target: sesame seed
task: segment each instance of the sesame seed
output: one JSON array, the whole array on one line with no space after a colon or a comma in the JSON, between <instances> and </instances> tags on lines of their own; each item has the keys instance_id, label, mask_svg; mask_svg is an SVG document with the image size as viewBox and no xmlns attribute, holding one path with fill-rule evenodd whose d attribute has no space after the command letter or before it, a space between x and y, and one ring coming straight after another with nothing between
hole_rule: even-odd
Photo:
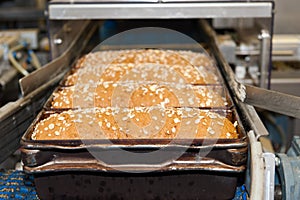
<instances>
[{"instance_id":1,"label":"sesame seed","mask_svg":"<svg viewBox=\"0 0 300 200\"><path fill-rule=\"evenodd\" d=\"M50 125L48 126L51 131L54 127L54 124L50 123L52 124L48 124Z\"/></svg>"},{"instance_id":2,"label":"sesame seed","mask_svg":"<svg viewBox=\"0 0 300 200\"><path fill-rule=\"evenodd\" d=\"M208 133L213 134L211 135L215 134L215 131L210 127L207 128Z\"/></svg>"},{"instance_id":3,"label":"sesame seed","mask_svg":"<svg viewBox=\"0 0 300 200\"><path fill-rule=\"evenodd\" d=\"M223 126L225 124L222 122L217 121L217 124Z\"/></svg>"},{"instance_id":4,"label":"sesame seed","mask_svg":"<svg viewBox=\"0 0 300 200\"><path fill-rule=\"evenodd\" d=\"M195 124L199 124L201 119L199 118L198 117L195 121Z\"/></svg>"},{"instance_id":5,"label":"sesame seed","mask_svg":"<svg viewBox=\"0 0 300 200\"><path fill-rule=\"evenodd\" d=\"M135 114L133 113L128 113L128 115L127 116L131 119L135 117Z\"/></svg>"},{"instance_id":6,"label":"sesame seed","mask_svg":"<svg viewBox=\"0 0 300 200\"><path fill-rule=\"evenodd\" d=\"M175 124L176 122L176 124L180 122L180 119L176 118L172 121L174 121Z\"/></svg>"},{"instance_id":7,"label":"sesame seed","mask_svg":"<svg viewBox=\"0 0 300 200\"><path fill-rule=\"evenodd\" d=\"M106 90L109 86L110 85L106 82L104 82L103 85Z\"/></svg>"},{"instance_id":8,"label":"sesame seed","mask_svg":"<svg viewBox=\"0 0 300 200\"><path fill-rule=\"evenodd\" d=\"M174 133L176 132L176 128L174 127L173 126L171 130L173 134Z\"/></svg>"},{"instance_id":9,"label":"sesame seed","mask_svg":"<svg viewBox=\"0 0 300 200\"><path fill-rule=\"evenodd\" d=\"M227 138L230 138L231 134L232 133L227 132L226 135Z\"/></svg>"},{"instance_id":10,"label":"sesame seed","mask_svg":"<svg viewBox=\"0 0 300 200\"><path fill-rule=\"evenodd\" d=\"M157 120L158 119L157 116L152 116L152 117L153 120Z\"/></svg>"},{"instance_id":11,"label":"sesame seed","mask_svg":"<svg viewBox=\"0 0 300 200\"><path fill-rule=\"evenodd\" d=\"M160 92L159 97L162 101L163 97L163 94L161 93Z\"/></svg>"}]
</instances>

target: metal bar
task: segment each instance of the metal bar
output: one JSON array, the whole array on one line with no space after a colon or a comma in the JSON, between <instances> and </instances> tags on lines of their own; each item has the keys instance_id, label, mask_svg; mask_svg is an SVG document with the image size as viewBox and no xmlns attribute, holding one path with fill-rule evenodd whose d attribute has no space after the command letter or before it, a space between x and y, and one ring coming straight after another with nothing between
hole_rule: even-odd
<instances>
[{"instance_id":1,"label":"metal bar","mask_svg":"<svg viewBox=\"0 0 300 200\"><path fill-rule=\"evenodd\" d=\"M3 22L19 20L18 21L34 20L41 19L45 18L43 9L39 9L30 7L19 7L9 8L1 7L0 10L0 21L5 21Z\"/></svg>"},{"instance_id":2,"label":"metal bar","mask_svg":"<svg viewBox=\"0 0 300 200\"><path fill-rule=\"evenodd\" d=\"M263 153L264 163L265 167L264 174L264 200L274 200L275 182L275 155L272 153Z\"/></svg>"},{"instance_id":3,"label":"metal bar","mask_svg":"<svg viewBox=\"0 0 300 200\"><path fill-rule=\"evenodd\" d=\"M268 110L278 113L297 118L300 118L300 97L298 97L282 93L275 91L268 90L248 85L245 85L246 97L243 101L251 105Z\"/></svg>"},{"instance_id":4,"label":"metal bar","mask_svg":"<svg viewBox=\"0 0 300 200\"><path fill-rule=\"evenodd\" d=\"M58 4L64 3L68 4L69 3L76 4L76 3L80 4L85 3L143 3L148 2L156 3L162 0L51 0L51 3L60 3Z\"/></svg>"},{"instance_id":5,"label":"metal bar","mask_svg":"<svg viewBox=\"0 0 300 200\"><path fill-rule=\"evenodd\" d=\"M269 75L269 69L271 57L270 59L271 52L270 54L271 48L270 49L271 41L271 37L269 31L265 30L262 30L260 35L259 36L260 41L261 39L260 50L260 87L262 88L266 88L268 87L268 83L267 83Z\"/></svg>"},{"instance_id":6,"label":"metal bar","mask_svg":"<svg viewBox=\"0 0 300 200\"><path fill-rule=\"evenodd\" d=\"M264 190L263 192L264 184L264 179L263 181L264 175L264 163L262 155L262 148L261 143L256 140L255 135L253 131L248 132L249 143L250 142L251 162L251 175L250 173L251 178L250 199L253 200L263 200L264 196Z\"/></svg>"},{"instance_id":7,"label":"metal bar","mask_svg":"<svg viewBox=\"0 0 300 200\"><path fill-rule=\"evenodd\" d=\"M267 18L272 17L272 3L268 2L249 2L245 3L233 2L222 2L217 3L120 3L110 4L92 3L86 4L49 4L49 17L51 20L74 19L171 19L186 18L184 19L193 18L251 18L255 17L260 18Z\"/></svg>"}]
</instances>

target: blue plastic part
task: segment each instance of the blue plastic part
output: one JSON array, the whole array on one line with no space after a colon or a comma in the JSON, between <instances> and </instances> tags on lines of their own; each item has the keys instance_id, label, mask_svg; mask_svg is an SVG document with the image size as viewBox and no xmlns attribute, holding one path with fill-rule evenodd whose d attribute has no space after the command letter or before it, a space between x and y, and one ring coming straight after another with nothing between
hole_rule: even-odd
<instances>
[{"instance_id":1,"label":"blue plastic part","mask_svg":"<svg viewBox=\"0 0 300 200\"><path fill-rule=\"evenodd\" d=\"M39 199L37 196L35 188L33 182L33 177L31 176L26 175L24 172L20 171L2 171L4 172L0 172L0 200L9 199L35 200Z\"/></svg>"},{"instance_id":2,"label":"blue plastic part","mask_svg":"<svg viewBox=\"0 0 300 200\"><path fill-rule=\"evenodd\" d=\"M236 191L235 196L233 199L234 200L247 200L248 196L247 190L245 186L246 185L241 185L243 186L237 187Z\"/></svg>"}]
</instances>

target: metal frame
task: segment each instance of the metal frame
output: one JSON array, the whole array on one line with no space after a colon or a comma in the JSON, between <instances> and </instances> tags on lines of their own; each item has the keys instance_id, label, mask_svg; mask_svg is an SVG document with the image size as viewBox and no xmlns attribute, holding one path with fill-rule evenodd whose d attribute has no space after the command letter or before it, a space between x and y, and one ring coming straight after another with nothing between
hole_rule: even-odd
<instances>
[{"instance_id":1,"label":"metal frame","mask_svg":"<svg viewBox=\"0 0 300 200\"><path fill-rule=\"evenodd\" d=\"M216 3L117 3L113 4L95 3L69 4L64 3L60 4L49 4L49 19L54 20L79 19L154 19L175 19L179 18L183 19L192 18L254 18L252 17L261 18L272 18L273 6L271 2L249 2L245 3L235 2L218 2Z\"/></svg>"}]
</instances>

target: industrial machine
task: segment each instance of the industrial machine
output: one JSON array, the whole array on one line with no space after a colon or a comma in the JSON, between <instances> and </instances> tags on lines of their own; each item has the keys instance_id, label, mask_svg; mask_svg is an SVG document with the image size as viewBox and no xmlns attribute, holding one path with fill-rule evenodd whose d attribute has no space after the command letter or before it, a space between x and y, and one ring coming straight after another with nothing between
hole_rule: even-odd
<instances>
[{"instance_id":1,"label":"industrial machine","mask_svg":"<svg viewBox=\"0 0 300 200\"><path fill-rule=\"evenodd\" d=\"M23 96L22 98L1 108L0 115L2 129L0 146L1 162L19 147L19 142L22 136L42 107L55 87L76 60L83 54L88 52L108 36L128 29L146 26L171 28L185 33L203 45L214 58L224 79L225 84L233 101L242 124L248 141L247 168L243 175L243 186L248 192L249 199L274 199L274 196L288 198L292 195L285 186L296 190L300 180L295 180L294 184L290 184L286 178L287 170L287 159L284 155L280 155L276 158L272 147L267 139L268 133L257 114L253 106L277 112L299 118L299 98L293 97L243 84L236 81L236 76L228 62L235 64L234 69L244 80L245 70L238 65L249 58L254 67L248 69L253 80L252 84L264 88L269 88L270 84L271 58L271 49L273 32L274 6L274 1L224 0L146 0L132 1L114 0L106 1L98 0L94 1L72 0L51 0L48 6L47 15L49 22L49 31L52 61L40 69L21 79L20 84ZM39 192L46 192L43 187L49 178L32 166L40 162L46 162L46 160L40 160L39 153L43 151L23 138L22 142L25 167L25 171L30 174L34 174ZM281 166L280 171L284 171L281 179L285 181L281 189L275 190L275 164ZM241 41L246 41L237 45L224 36L220 36L220 32L232 34ZM70 176L59 170L60 178L69 180ZM98 183L96 179L92 178L86 182L90 181ZM180 45L186 49L193 48L188 46ZM48 150L58 153L56 148ZM298 193L293 193L296 200ZM296 141L293 148L297 150ZM108 180L106 184L114 182ZM50 170L53 170L49 161ZM114 48L118 48L117 44Z\"/></svg>"}]
</instances>

